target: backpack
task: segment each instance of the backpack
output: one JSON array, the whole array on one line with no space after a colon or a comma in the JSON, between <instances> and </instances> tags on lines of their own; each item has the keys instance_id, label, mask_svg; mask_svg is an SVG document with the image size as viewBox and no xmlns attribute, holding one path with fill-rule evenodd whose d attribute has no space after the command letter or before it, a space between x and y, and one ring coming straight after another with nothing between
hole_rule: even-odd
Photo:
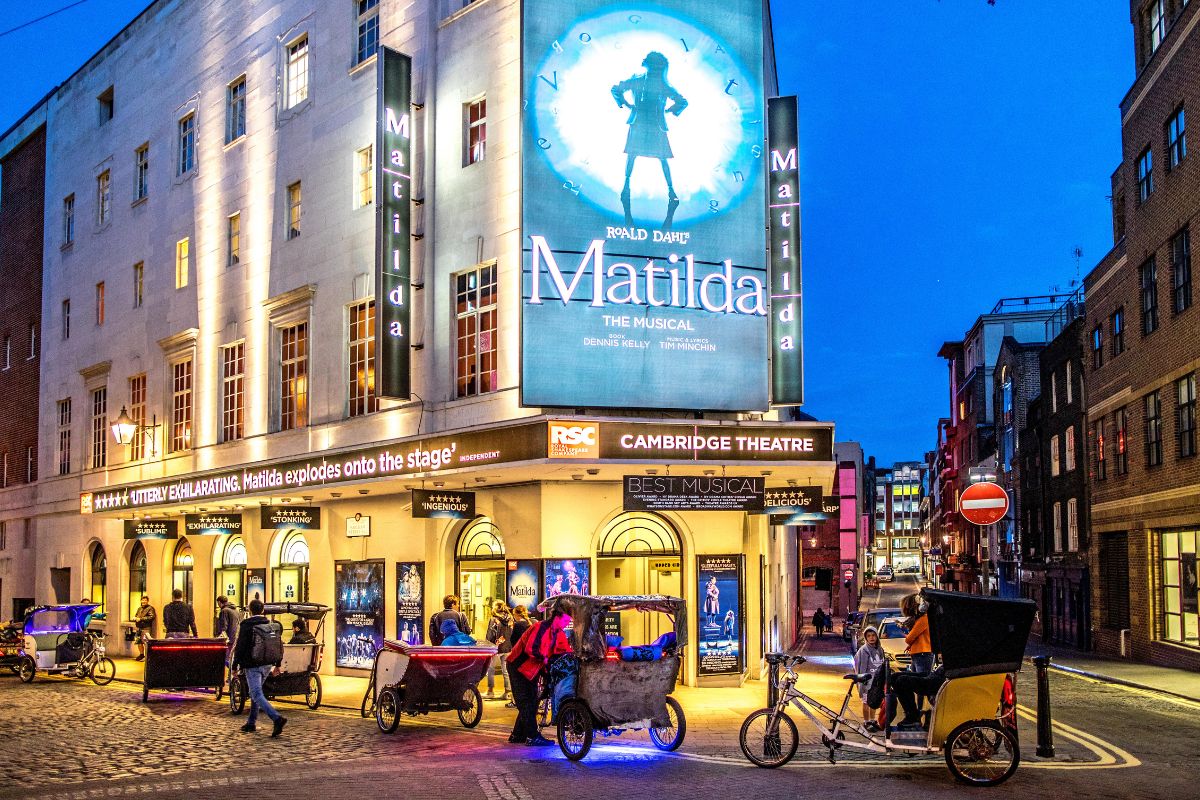
<instances>
[{"instance_id":1,"label":"backpack","mask_svg":"<svg viewBox=\"0 0 1200 800\"><path fill-rule=\"evenodd\" d=\"M251 660L253 666L278 665L282 660L283 655L282 626L277 620L254 625L251 629Z\"/></svg>"}]
</instances>

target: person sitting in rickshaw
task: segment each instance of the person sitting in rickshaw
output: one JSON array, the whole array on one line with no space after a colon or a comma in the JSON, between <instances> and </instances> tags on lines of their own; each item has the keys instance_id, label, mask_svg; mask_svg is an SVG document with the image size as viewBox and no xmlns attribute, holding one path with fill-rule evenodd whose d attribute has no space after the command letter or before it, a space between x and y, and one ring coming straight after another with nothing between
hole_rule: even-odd
<instances>
[{"instance_id":1,"label":"person sitting in rickshaw","mask_svg":"<svg viewBox=\"0 0 1200 800\"><path fill-rule=\"evenodd\" d=\"M455 620L450 618L442 620L440 627L440 631L443 637L441 646L464 646L469 647L474 646L478 643L473 637L466 633L460 631Z\"/></svg>"},{"instance_id":2,"label":"person sitting in rickshaw","mask_svg":"<svg viewBox=\"0 0 1200 800\"><path fill-rule=\"evenodd\" d=\"M292 636L288 644L311 644L316 642L316 638L308 629L304 619L298 618L292 622Z\"/></svg>"},{"instance_id":3,"label":"person sitting in rickshaw","mask_svg":"<svg viewBox=\"0 0 1200 800\"><path fill-rule=\"evenodd\" d=\"M940 666L927 675L906 671L892 674L891 689L904 711L904 716L896 727L900 730L924 730L925 726L922 721L918 699L922 697L934 698L946 679L944 667Z\"/></svg>"}]
</instances>

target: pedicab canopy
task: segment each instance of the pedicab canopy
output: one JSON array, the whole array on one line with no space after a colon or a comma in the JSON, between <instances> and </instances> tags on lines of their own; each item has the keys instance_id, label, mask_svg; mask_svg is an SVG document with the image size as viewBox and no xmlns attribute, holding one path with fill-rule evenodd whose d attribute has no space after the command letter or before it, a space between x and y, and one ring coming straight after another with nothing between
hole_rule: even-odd
<instances>
[{"instance_id":1,"label":"pedicab canopy","mask_svg":"<svg viewBox=\"0 0 1200 800\"><path fill-rule=\"evenodd\" d=\"M954 678L1019 671L1036 609L1036 602L1026 599L1004 599L979 595L926 589L921 593L928 605L928 615L932 649L941 656L947 678Z\"/></svg>"},{"instance_id":2,"label":"pedicab canopy","mask_svg":"<svg viewBox=\"0 0 1200 800\"><path fill-rule=\"evenodd\" d=\"M281 615L288 614L308 620L320 620L331 611L331 607L322 604L312 603L286 602L273 602L264 604L264 615Z\"/></svg>"},{"instance_id":3,"label":"pedicab canopy","mask_svg":"<svg viewBox=\"0 0 1200 800\"><path fill-rule=\"evenodd\" d=\"M538 607L549 618L565 613L572 618L572 629L569 635L573 651L583 661L604 660L607 650L604 621L606 614L624 611L658 612L668 615L672 621L676 638L676 647L681 649L687 645L687 618L685 601L679 598L661 595L619 596L591 596L564 594L543 601Z\"/></svg>"},{"instance_id":4,"label":"pedicab canopy","mask_svg":"<svg viewBox=\"0 0 1200 800\"><path fill-rule=\"evenodd\" d=\"M76 633L85 631L92 616L100 604L65 604L67 605L38 606L27 611L24 624L24 633L30 635L57 633Z\"/></svg>"}]
</instances>

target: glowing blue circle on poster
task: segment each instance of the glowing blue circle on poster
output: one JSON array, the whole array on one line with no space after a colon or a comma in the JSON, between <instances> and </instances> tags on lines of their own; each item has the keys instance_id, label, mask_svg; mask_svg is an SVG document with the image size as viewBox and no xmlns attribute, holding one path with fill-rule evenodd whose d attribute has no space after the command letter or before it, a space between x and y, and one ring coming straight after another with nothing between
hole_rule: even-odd
<instances>
[{"instance_id":1,"label":"glowing blue circle on poster","mask_svg":"<svg viewBox=\"0 0 1200 800\"><path fill-rule=\"evenodd\" d=\"M625 219L626 224L659 224L669 215L677 226L716 216L736 207L758 184L750 178L762 162L762 106L751 75L719 37L686 17L668 15L639 3L577 21L551 45L527 90L538 148L567 188L599 209Z\"/></svg>"}]
</instances>

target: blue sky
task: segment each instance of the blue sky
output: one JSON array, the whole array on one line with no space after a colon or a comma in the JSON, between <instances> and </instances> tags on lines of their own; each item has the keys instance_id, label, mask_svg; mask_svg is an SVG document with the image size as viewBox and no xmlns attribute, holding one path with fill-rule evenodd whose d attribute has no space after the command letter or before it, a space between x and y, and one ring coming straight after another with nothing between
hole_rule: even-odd
<instances>
[{"instance_id":1,"label":"blue sky","mask_svg":"<svg viewBox=\"0 0 1200 800\"><path fill-rule=\"evenodd\" d=\"M856 439L883 463L918 458L935 444L936 419L947 412L946 369L936 354L941 342L957 338L1000 297L1045 293L1076 278L1075 247L1081 247L1080 277L1110 248L1109 177L1120 160L1119 101L1134 77L1129 4L1120 0L997 0L880 0L870 3L773 0L781 93L799 95L801 121L808 413L838 422L838 439ZM146 0L88 0L80 6L0 39L0 130L6 129L55 84L65 79L147 5ZM0 4L0 32L65 5L71 0L32 0Z\"/></svg>"}]
</instances>

